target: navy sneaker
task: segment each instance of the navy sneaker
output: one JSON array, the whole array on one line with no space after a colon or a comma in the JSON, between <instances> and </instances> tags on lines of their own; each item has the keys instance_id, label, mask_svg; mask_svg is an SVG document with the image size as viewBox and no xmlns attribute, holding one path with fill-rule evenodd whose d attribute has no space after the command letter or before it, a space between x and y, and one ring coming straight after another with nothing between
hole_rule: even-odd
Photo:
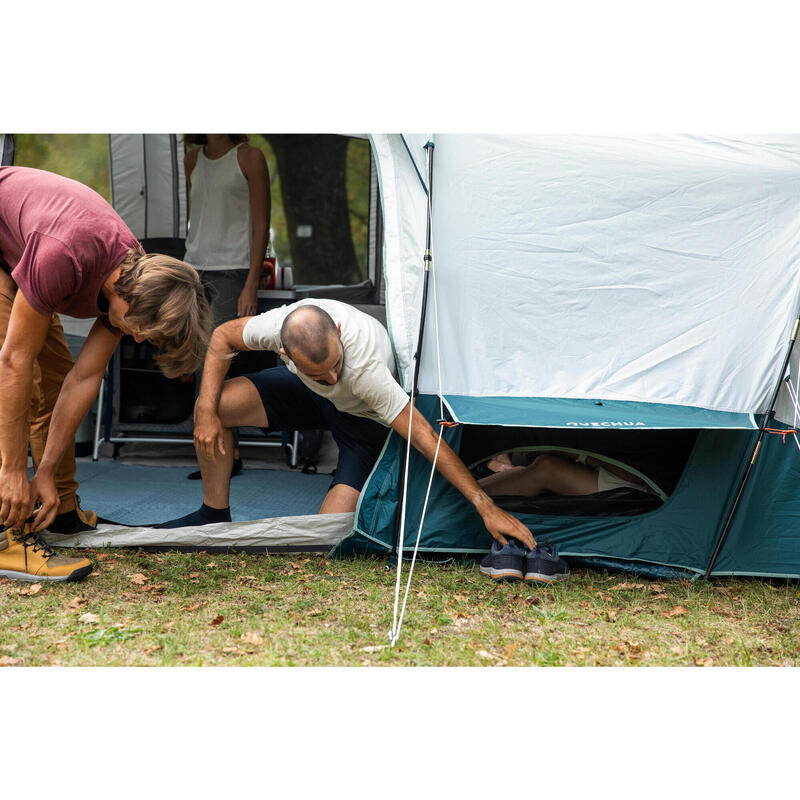
<instances>
[{"instance_id":1,"label":"navy sneaker","mask_svg":"<svg viewBox=\"0 0 800 800\"><path fill-rule=\"evenodd\" d=\"M480 572L490 576L493 580L512 581L522 580L525 563L526 552L524 547L513 538L509 538L507 544L501 547L497 541L493 542L491 550L482 560L480 566Z\"/></svg>"},{"instance_id":2,"label":"navy sneaker","mask_svg":"<svg viewBox=\"0 0 800 800\"><path fill-rule=\"evenodd\" d=\"M569 575L569 567L566 561L558 556L557 548L548 542L539 542L534 549L528 551L525 561L525 572L524 577L525 581L534 581L550 583L566 579Z\"/></svg>"}]
</instances>

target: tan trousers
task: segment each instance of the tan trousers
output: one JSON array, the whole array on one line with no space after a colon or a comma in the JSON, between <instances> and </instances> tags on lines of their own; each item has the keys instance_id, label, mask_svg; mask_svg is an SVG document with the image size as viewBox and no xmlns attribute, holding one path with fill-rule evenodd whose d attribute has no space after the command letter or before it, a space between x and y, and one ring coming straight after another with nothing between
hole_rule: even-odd
<instances>
[{"instance_id":1,"label":"tan trousers","mask_svg":"<svg viewBox=\"0 0 800 800\"><path fill-rule=\"evenodd\" d=\"M41 351L34 364L33 388L29 418L29 439L34 466L37 468L43 456L50 426L53 409L65 377L75 363L66 342L62 326L57 315L52 315L46 338ZM78 484L75 479L76 464L73 446L69 448L60 461L54 476L60 499L58 513L64 513L76 508ZM0 348L5 340L16 288L8 274L0 270Z\"/></svg>"}]
</instances>

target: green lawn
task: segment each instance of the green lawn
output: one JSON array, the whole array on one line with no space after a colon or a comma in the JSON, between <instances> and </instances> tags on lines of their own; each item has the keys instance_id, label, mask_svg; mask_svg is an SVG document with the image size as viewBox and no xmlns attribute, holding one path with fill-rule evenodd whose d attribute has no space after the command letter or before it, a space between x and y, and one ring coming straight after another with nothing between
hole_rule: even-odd
<instances>
[{"instance_id":1,"label":"green lawn","mask_svg":"<svg viewBox=\"0 0 800 800\"><path fill-rule=\"evenodd\" d=\"M110 550L90 553L96 570L84 583L35 586L0 579L0 665L41 665L516 665L800 665L800 582L729 579L713 581L656 581L586 570L577 571L562 585L493 584L473 566L417 564L401 638L396 647L389 647L395 572L385 570L385 560L364 559L337 561L310 554L285 555L151 554Z\"/></svg>"}]
</instances>

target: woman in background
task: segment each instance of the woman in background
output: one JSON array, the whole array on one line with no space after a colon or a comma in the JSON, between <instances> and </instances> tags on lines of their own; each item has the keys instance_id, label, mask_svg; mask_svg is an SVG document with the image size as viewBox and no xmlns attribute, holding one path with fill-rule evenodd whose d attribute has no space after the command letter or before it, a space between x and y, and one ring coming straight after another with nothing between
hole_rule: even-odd
<instances>
[{"instance_id":1,"label":"woman in background","mask_svg":"<svg viewBox=\"0 0 800 800\"><path fill-rule=\"evenodd\" d=\"M257 291L269 238L271 203L268 168L264 154L257 148L249 145L245 134L189 134L184 137L186 144L200 146L186 152L184 167L190 191L190 217L185 260L196 268L208 291L215 327L229 320L257 314ZM241 472L242 465L237 448L232 475ZM201 477L198 471L189 475L192 479Z\"/></svg>"}]
</instances>

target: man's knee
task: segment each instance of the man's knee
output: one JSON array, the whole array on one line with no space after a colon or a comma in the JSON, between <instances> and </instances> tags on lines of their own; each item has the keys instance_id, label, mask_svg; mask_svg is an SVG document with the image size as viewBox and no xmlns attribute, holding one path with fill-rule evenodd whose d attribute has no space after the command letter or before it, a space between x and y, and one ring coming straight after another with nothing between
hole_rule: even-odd
<instances>
[{"instance_id":1,"label":"man's knee","mask_svg":"<svg viewBox=\"0 0 800 800\"><path fill-rule=\"evenodd\" d=\"M258 391L251 381L243 376L224 381L219 404L219 416L224 428L243 426L268 427L268 420Z\"/></svg>"}]
</instances>

